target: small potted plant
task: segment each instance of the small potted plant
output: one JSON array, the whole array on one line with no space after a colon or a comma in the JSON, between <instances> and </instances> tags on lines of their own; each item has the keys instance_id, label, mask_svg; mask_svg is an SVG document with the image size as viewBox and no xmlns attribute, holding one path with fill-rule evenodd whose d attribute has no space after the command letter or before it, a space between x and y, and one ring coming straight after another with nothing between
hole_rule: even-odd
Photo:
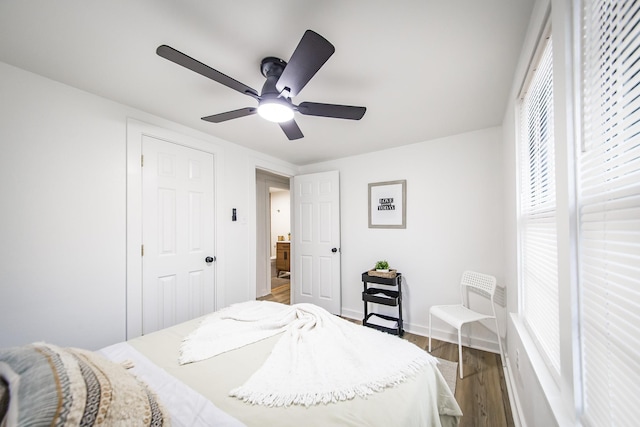
<instances>
[{"instance_id":1,"label":"small potted plant","mask_svg":"<svg viewBox=\"0 0 640 427\"><path fill-rule=\"evenodd\" d=\"M387 261L385 260L380 260L382 261L377 261L375 265L375 269L377 272L381 272L388 273L389 271L389 265Z\"/></svg>"}]
</instances>

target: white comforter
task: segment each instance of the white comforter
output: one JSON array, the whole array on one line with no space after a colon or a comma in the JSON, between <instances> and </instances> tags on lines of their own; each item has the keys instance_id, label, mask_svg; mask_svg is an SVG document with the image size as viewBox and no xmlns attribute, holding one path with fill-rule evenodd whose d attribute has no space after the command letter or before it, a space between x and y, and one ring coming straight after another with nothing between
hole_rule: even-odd
<instances>
[{"instance_id":1,"label":"white comforter","mask_svg":"<svg viewBox=\"0 0 640 427\"><path fill-rule=\"evenodd\" d=\"M208 402L231 416L232 423L238 420L249 427L277 426L282 427L331 427L381 427L392 426L415 427L455 427L462 413L443 377L437 368L428 363L413 377L394 387L385 388L382 392L333 404L321 404L310 406L296 405L277 407L267 407L260 405L252 405L229 395L230 391L246 383L253 374L262 367L281 337L277 335L196 363L178 364L179 348L184 338L197 329L204 319L200 318L176 325L117 345L132 347L145 357L171 382L175 381L200 395L196 397L180 388L170 393L167 402L161 397L170 412L191 414L193 420L200 420L205 425L216 425L217 414L210 415L211 406L194 402ZM118 363L130 356L114 358ZM188 422L175 424L179 426L193 425ZM358 326L364 332L370 329ZM205 412L198 412L201 405ZM169 391L173 386L167 385Z\"/></svg>"},{"instance_id":2,"label":"white comforter","mask_svg":"<svg viewBox=\"0 0 640 427\"><path fill-rule=\"evenodd\" d=\"M364 397L401 383L413 376L427 363L437 364L437 360L413 344L394 336L357 325L333 315L320 307L310 304L296 304L291 306L265 301L252 301L235 305L207 317L197 329L182 342L180 360L182 364L203 360L275 335L282 333L270 355L261 367L241 386L231 390L230 394L249 403L270 406L309 405L333 403L352 399L357 396Z\"/></svg>"}]
</instances>

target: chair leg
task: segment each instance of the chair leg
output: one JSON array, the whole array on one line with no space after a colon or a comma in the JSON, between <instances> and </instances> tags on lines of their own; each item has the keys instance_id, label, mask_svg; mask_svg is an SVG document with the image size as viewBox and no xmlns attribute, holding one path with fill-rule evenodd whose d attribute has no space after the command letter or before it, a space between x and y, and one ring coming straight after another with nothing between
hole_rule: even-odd
<instances>
[{"instance_id":1,"label":"chair leg","mask_svg":"<svg viewBox=\"0 0 640 427\"><path fill-rule=\"evenodd\" d=\"M463 366L462 353L461 334L461 328L462 330L461 326L459 330L458 328L458 337L459 357L459 371L460 379L463 379Z\"/></svg>"},{"instance_id":2,"label":"chair leg","mask_svg":"<svg viewBox=\"0 0 640 427\"><path fill-rule=\"evenodd\" d=\"M430 312L429 314L429 323L428 336L429 334L428 348L429 354L431 351L431 333L432 331L431 326L432 316Z\"/></svg>"}]
</instances>

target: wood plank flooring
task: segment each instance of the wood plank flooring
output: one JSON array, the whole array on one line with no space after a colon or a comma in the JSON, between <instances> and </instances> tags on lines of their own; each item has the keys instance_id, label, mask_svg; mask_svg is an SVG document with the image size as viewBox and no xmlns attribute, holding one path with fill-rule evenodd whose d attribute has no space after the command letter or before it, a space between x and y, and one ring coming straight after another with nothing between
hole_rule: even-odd
<instances>
[{"instance_id":1,"label":"wood plank flooring","mask_svg":"<svg viewBox=\"0 0 640 427\"><path fill-rule=\"evenodd\" d=\"M460 426L512 427L514 424L503 371L499 354L463 347L464 379L457 378L455 397L462 410L464 415L461 420ZM458 351L457 344L432 339L432 355L451 361L458 361ZM428 338L410 333L405 333L404 338L428 351Z\"/></svg>"},{"instance_id":2,"label":"wood plank flooring","mask_svg":"<svg viewBox=\"0 0 640 427\"><path fill-rule=\"evenodd\" d=\"M455 397L464 414L460 423L460 427L511 427L515 426L513 419L503 371L499 354L463 347L464 379L457 378ZM432 339L432 355L451 361L458 361L458 345ZM289 283L272 289L272 293L259 299L279 302L286 304L290 304L290 294ZM428 351L428 338L407 332L403 338ZM347 319L359 323L357 320Z\"/></svg>"},{"instance_id":3,"label":"wood plank flooring","mask_svg":"<svg viewBox=\"0 0 640 427\"><path fill-rule=\"evenodd\" d=\"M264 300L277 302L285 304L290 304L290 283L285 283L287 284L281 285L271 289L271 294L256 299L260 300Z\"/></svg>"}]
</instances>

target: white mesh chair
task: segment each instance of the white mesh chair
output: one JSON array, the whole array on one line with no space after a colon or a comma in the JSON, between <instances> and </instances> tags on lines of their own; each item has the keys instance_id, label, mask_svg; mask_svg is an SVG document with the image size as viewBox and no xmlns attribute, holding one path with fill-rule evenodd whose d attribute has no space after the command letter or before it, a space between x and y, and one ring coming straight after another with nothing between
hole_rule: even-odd
<instances>
[{"instance_id":1,"label":"white mesh chair","mask_svg":"<svg viewBox=\"0 0 640 427\"><path fill-rule=\"evenodd\" d=\"M452 305L443 305L431 306L429 314L429 352L431 352L431 332L432 316L439 318L448 324L456 328L458 332L459 362L459 373L461 380L463 377L461 329L465 324L486 319L494 319L500 352L502 365L504 366L504 360L502 344L495 311L494 297L496 286L496 278L492 276L480 273L469 271L465 271L462 276L460 287L461 293L462 304ZM484 314L471 310L468 303L468 288L474 288L480 291L480 294L490 298L493 315Z\"/></svg>"}]
</instances>

